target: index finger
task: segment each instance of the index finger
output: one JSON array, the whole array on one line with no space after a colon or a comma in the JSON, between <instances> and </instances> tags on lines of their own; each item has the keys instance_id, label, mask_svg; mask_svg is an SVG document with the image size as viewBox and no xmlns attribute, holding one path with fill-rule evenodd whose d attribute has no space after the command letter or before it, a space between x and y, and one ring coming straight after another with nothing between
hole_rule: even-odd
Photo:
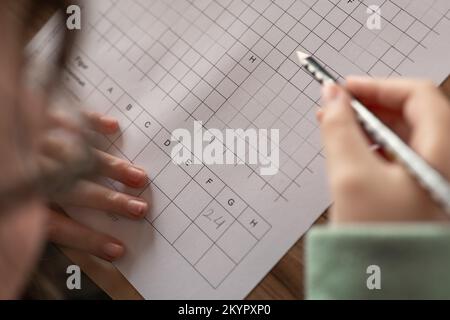
<instances>
[{"instance_id":1,"label":"index finger","mask_svg":"<svg viewBox=\"0 0 450 320\"><path fill-rule=\"evenodd\" d=\"M351 76L346 79L346 87L349 91L352 94L368 107L382 107L400 111L411 96L427 87L433 87L432 83L422 80L402 78L380 79L376 79L368 77L359 77Z\"/></svg>"}]
</instances>

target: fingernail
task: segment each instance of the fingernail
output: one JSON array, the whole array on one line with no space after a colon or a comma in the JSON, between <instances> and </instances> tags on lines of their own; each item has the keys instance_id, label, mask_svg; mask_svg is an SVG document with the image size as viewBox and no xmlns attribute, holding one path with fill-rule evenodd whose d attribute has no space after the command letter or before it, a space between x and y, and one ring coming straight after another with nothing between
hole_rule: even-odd
<instances>
[{"instance_id":1,"label":"fingernail","mask_svg":"<svg viewBox=\"0 0 450 320\"><path fill-rule=\"evenodd\" d=\"M108 243L104 245L103 250L106 255L112 258L117 258L123 255L124 251L124 247L121 245L114 243Z\"/></svg>"},{"instance_id":2,"label":"fingernail","mask_svg":"<svg viewBox=\"0 0 450 320\"><path fill-rule=\"evenodd\" d=\"M339 90L338 86L335 84L325 84L322 89L322 98L325 104L333 100L338 96Z\"/></svg>"},{"instance_id":3,"label":"fingernail","mask_svg":"<svg viewBox=\"0 0 450 320\"><path fill-rule=\"evenodd\" d=\"M143 216L147 209L147 205L145 202L138 200L134 200L134 199L128 201L128 208L129 212L138 217L139 217Z\"/></svg>"},{"instance_id":4,"label":"fingernail","mask_svg":"<svg viewBox=\"0 0 450 320\"><path fill-rule=\"evenodd\" d=\"M117 120L115 118L108 116L104 115L106 116L102 116L101 119L101 121L111 123L117 123Z\"/></svg>"},{"instance_id":5,"label":"fingernail","mask_svg":"<svg viewBox=\"0 0 450 320\"><path fill-rule=\"evenodd\" d=\"M128 175L131 182L138 183L143 181L148 178L146 172L138 168L134 167L130 167L128 170Z\"/></svg>"},{"instance_id":6,"label":"fingernail","mask_svg":"<svg viewBox=\"0 0 450 320\"><path fill-rule=\"evenodd\" d=\"M319 123L322 121L323 115L323 111L322 109L318 109L316 112L316 118Z\"/></svg>"},{"instance_id":7,"label":"fingernail","mask_svg":"<svg viewBox=\"0 0 450 320\"><path fill-rule=\"evenodd\" d=\"M115 118L107 116L103 116L102 115L101 120L106 127L108 128L108 130L114 131L118 129L118 122Z\"/></svg>"}]
</instances>

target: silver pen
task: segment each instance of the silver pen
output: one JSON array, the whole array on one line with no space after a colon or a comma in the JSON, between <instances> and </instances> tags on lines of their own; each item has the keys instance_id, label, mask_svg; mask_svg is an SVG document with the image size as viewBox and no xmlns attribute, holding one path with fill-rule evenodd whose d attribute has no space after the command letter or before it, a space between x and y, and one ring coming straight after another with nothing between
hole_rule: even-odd
<instances>
[{"instance_id":1,"label":"silver pen","mask_svg":"<svg viewBox=\"0 0 450 320\"><path fill-rule=\"evenodd\" d=\"M435 201L439 203L446 213L450 214L450 183L435 169L413 150L396 134L373 114L369 109L356 99L352 97L351 104L363 128L376 143L387 152L393 155L408 171L420 184L424 188L428 191ZM321 84L332 83L337 83L337 81L322 65L309 54L297 51L297 55L301 65Z\"/></svg>"}]
</instances>

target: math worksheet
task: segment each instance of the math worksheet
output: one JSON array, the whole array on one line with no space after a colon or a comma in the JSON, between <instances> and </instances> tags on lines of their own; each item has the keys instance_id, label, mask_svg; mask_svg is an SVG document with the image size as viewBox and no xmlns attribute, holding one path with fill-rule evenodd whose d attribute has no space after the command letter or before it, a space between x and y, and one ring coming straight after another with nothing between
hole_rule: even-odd
<instances>
[{"instance_id":1,"label":"math worksheet","mask_svg":"<svg viewBox=\"0 0 450 320\"><path fill-rule=\"evenodd\" d=\"M125 190L148 199L152 208L144 221L131 221L115 215L76 208L68 209L72 217L123 240L127 248L126 256L114 264L146 299L242 299L248 294L331 203L325 169L325 158L315 117L320 97L320 87L299 65L295 53L298 49L312 54L340 79L350 74L365 74L382 77L401 76L418 76L430 78L439 84L450 72L450 1L445 0L193 0L97 0L87 2L83 8L82 39L64 77L69 93L87 108L117 118L120 124L120 134L96 137L97 147L145 168L150 176L149 184L141 190ZM195 121L201 121L204 129L279 129L279 167L276 175L262 175L257 164L208 165L191 161L179 166L170 158L174 143L171 137L173 131L182 127L193 132ZM52 19L31 43L31 54L38 60L51 59L60 30ZM103 183L118 190L126 189L118 183L106 179ZM378 15L381 24L379 28L366 25Z\"/></svg>"}]
</instances>

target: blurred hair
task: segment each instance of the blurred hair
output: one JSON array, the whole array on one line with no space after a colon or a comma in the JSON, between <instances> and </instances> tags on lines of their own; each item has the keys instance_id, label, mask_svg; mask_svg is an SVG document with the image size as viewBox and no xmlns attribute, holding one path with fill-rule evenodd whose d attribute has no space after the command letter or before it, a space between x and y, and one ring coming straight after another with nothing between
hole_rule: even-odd
<instances>
[{"instance_id":1,"label":"blurred hair","mask_svg":"<svg viewBox=\"0 0 450 320\"><path fill-rule=\"evenodd\" d=\"M76 38L77 32L66 28L66 9L69 5L78 4L79 1L73 0L29 0L25 4L25 10L22 17L24 24L22 29L23 41L24 45L26 44L30 36L35 33L39 25L49 17L49 15L54 13L59 12L60 22L62 27L65 32L59 48L59 55L55 61L56 67L56 74L53 75L51 83L48 85L53 86L59 82L62 71L66 65L72 51Z\"/></svg>"},{"instance_id":2,"label":"blurred hair","mask_svg":"<svg viewBox=\"0 0 450 320\"><path fill-rule=\"evenodd\" d=\"M48 93L55 88L60 82L60 78L72 51L76 38L76 32L67 29L65 24L66 10L67 6L79 3L75 0L71 1L65 0L11 0L6 3L6 9L17 18L18 26L17 36L21 37L21 55L24 67L26 65L25 46L31 38L48 19L53 14L58 12L61 19L61 27L65 30L64 35L60 44L59 55L55 62L56 66L54 74L51 75L50 80L45 87ZM53 281L59 281L62 279L52 279L44 272L38 267L31 277L28 287L21 298L28 299L60 299L65 297L58 291L56 284L55 286Z\"/></svg>"}]
</instances>

